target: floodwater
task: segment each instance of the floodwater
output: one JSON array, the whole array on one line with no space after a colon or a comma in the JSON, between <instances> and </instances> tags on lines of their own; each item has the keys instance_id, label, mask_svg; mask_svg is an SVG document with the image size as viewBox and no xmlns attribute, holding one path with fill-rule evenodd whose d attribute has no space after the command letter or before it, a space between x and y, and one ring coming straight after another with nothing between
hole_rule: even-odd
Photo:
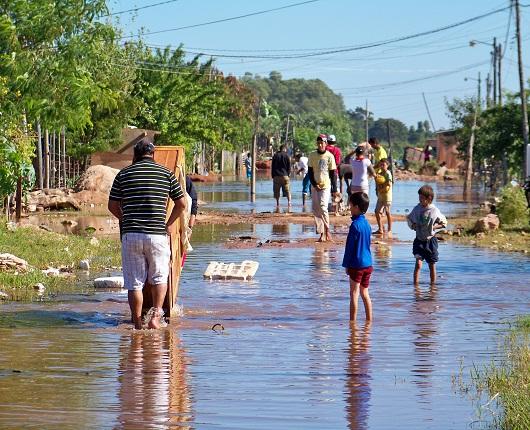
<instances>
[{"instance_id":1,"label":"floodwater","mask_svg":"<svg viewBox=\"0 0 530 430\"><path fill-rule=\"evenodd\" d=\"M428 286L428 272L422 273L422 284L415 289L411 283L413 263L409 233L402 222L395 225L401 241L373 245L375 271L370 289L374 308L374 322L366 325L362 308L356 326L348 323L349 286L341 267L342 250L321 248L264 248L227 250L221 243L230 236L251 233L258 237L315 237L313 227L298 225L273 226L269 225L197 226L193 238L194 252L188 256L180 285L180 302L184 307L184 316L162 331L134 332L129 329L126 295L109 291L59 296L44 303L8 303L0 305L0 428L101 429L162 429L185 428L208 429L446 429L483 428L474 403L460 389L460 375L469 382L469 372L473 365L481 366L500 356L500 334L517 315L528 313L530 268L528 257L445 243L440 243L439 284L435 287ZM209 261L239 262L246 258L261 262L255 279L249 282L207 281L201 277ZM407 207L412 208L417 200L416 186L411 187Z\"/></svg>"}]
</instances>

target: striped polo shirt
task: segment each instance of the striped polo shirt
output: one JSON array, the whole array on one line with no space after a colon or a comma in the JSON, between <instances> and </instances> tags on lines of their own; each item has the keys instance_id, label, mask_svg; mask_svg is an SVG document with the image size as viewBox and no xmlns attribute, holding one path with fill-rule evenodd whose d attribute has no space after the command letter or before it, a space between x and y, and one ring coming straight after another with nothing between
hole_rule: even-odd
<instances>
[{"instance_id":1,"label":"striped polo shirt","mask_svg":"<svg viewBox=\"0 0 530 430\"><path fill-rule=\"evenodd\" d=\"M146 157L121 170L114 179L109 198L111 200L121 201L123 214L121 230L122 234L129 232L166 235L166 208L168 197L175 201L185 196L175 176L170 170L156 163L153 159Z\"/></svg>"}]
</instances>

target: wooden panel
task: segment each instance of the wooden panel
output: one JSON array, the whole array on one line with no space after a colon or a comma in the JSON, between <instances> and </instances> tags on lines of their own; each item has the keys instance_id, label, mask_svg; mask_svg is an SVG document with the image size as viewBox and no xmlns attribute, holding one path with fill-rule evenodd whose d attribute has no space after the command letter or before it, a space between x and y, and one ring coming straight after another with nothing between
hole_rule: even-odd
<instances>
[{"instance_id":1,"label":"wooden panel","mask_svg":"<svg viewBox=\"0 0 530 430\"><path fill-rule=\"evenodd\" d=\"M181 234L183 227L179 219L173 225L170 231L171 258L170 265L170 273L168 281L168 290L164 304L164 311L170 318L176 315L176 309L175 305L178 296L179 282L184 251L181 240ZM179 146L156 146L156 150L154 156L155 161L172 171L178 179L183 190L186 190L185 177L185 163L184 148ZM150 286L146 285L143 290L144 298L143 307L146 312L152 305L152 300L150 292ZM167 209L167 218L169 218L174 205L172 200L168 198ZM182 168L182 175L179 173Z\"/></svg>"}]
</instances>

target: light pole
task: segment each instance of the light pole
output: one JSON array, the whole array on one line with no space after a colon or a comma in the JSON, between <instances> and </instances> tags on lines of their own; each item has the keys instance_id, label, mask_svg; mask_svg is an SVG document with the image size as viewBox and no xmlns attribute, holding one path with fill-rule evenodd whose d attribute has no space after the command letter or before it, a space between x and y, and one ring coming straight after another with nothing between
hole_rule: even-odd
<instances>
[{"instance_id":1,"label":"light pole","mask_svg":"<svg viewBox=\"0 0 530 430\"><path fill-rule=\"evenodd\" d=\"M478 44L482 44L488 46L492 46L491 57L492 55L493 75L493 105L494 107L497 103L502 104L501 83L501 68L502 52L501 45L497 43L495 36L492 43L476 40L472 40L468 43L472 48Z\"/></svg>"},{"instance_id":2,"label":"light pole","mask_svg":"<svg viewBox=\"0 0 530 430\"><path fill-rule=\"evenodd\" d=\"M481 75L479 71L478 73L478 78L465 77L464 79L465 81L472 80L477 81L478 85L477 90L477 98L478 96L477 103L478 109L481 110L482 103L481 100Z\"/></svg>"},{"instance_id":3,"label":"light pole","mask_svg":"<svg viewBox=\"0 0 530 430\"><path fill-rule=\"evenodd\" d=\"M480 92L481 88L481 81L480 72L478 72L478 79L470 78L464 78L464 80L476 80L478 83L477 106L474 112L473 120L473 124L471 130L471 134L469 142L467 151L466 164L466 175L464 179L463 195L465 200L468 200L470 196L473 171L473 154L475 138L475 134L477 125L477 118L481 108Z\"/></svg>"}]
</instances>

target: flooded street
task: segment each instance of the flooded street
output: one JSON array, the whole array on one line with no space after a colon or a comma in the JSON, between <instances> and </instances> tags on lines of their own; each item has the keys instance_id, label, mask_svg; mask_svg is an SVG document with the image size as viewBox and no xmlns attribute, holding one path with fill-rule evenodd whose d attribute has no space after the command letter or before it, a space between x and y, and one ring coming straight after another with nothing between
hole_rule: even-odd
<instances>
[{"instance_id":1,"label":"flooded street","mask_svg":"<svg viewBox=\"0 0 530 430\"><path fill-rule=\"evenodd\" d=\"M400 241L373 244L374 270L370 288L374 309L374 322L366 325L362 309L356 326L348 324L349 284L341 266L343 249L322 247L227 249L222 242L234 235L251 234L259 238L315 238L314 228L302 225L198 225L193 234L194 251L187 258L180 286L179 302L184 306L184 317L162 330L146 332L130 330L126 294L109 291L59 296L46 303L0 303L0 428L101 429L151 429L186 428L209 429L448 429L479 428L476 405L459 391L458 381L462 366L465 381L473 365L483 366L499 356L499 335L516 316L528 312L530 267L528 257L440 242L439 284L429 287L427 270L422 271L420 287L413 287L412 232L400 221L394 228ZM272 182L259 182L256 205L248 203L248 191L245 183L198 184L199 198L209 203L204 209L272 211ZM238 262L249 259L261 263L255 279L249 282L203 280L202 274L210 261ZM435 202L447 216L469 211L468 205L455 200L455 185L437 184ZM403 214L417 203L417 182L402 182L394 187L395 212ZM294 182L295 211L300 211L301 181Z\"/></svg>"}]
</instances>

